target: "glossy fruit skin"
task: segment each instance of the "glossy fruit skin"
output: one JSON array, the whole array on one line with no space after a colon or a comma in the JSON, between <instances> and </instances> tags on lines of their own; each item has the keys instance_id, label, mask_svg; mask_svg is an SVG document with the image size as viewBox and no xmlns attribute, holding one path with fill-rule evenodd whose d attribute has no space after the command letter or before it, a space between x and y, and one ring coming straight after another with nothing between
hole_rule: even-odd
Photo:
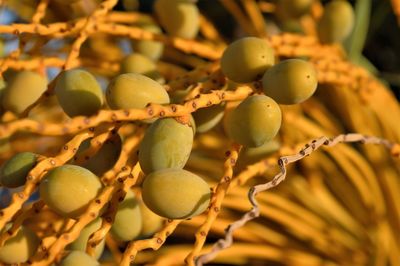
<instances>
[{"instance_id":1,"label":"glossy fruit skin","mask_svg":"<svg viewBox=\"0 0 400 266\"><path fill-rule=\"evenodd\" d=\"M196 125L196 131L199 133L203 133L208 131L215 127L222 119L224 115L224 111L225 109L224 105L219 104L221 105L216 105L205 108L200 109L193 113L193 117L195 121Z\"/></svg>"},{"instance_id":2,"label":"glossy fruit skin","mask_svg":"<svg viewBox=\"0 0 400 266\"><path fill-rule=\"evenodd\" d=\"M265 40L254 37L246 37L233 42L225 50L221 59L221 71L231 80L238 83L246 83L254 81L262 77L265 71L275 63L274 52L273 48Z\"/></svg>"},{"instance_id":3,"label":"glossy fruit skin","mask_svg":"<svg viewBox=\"0 0 400 266\"><path fill-rule=\"evenodd\" d=\"M142 186L142 194L143 200L148 208L158 215L170 219L186 219L197 215L205 211L209 204L211 194L209 186L203 179L192 173L182 169L170 168L154 172L146 176Z\"/></svg>"},{"instance_id":4,"label":"glossy fruit skin","mask_svg":"<svg viewBox=\"0 0 400 266\"><path fill-rule=\"evenodd\" d=\"M171 36L183 38L190 39L194 38L198 34L200 22L200 18L199 11L196 5L191 2L187 0L157 0L154 4L154 9L156 13L161 25L166 31Z\"/></svg>"},{"instance_id":5,"label":"glossy fruit skin","mask_svg":"<svg viewBox=\"0 0 400 266\"><path fill-rule=\"evenodd\" d=\"M133 54L131 54L124 58L121 64L120 74L129 73L136 73L141 74L150 78L160 83L166 82L158 71L156 65L152 60L145 56L137 53Z\"/></svg>"},{"instance_id":6,"label":"glossy fruit skin","mask_svg":"<svg viewBox=\"0 0 400 266\"><path fill-rule=\"evenodd\" d=\"M0 170L0 181L2 186L10 188L15 188L24 185L26 181L26 177L31 169L36 165L37 161L37 155L33 153L29 152L22 152L15 155L5 162L2 166Z\"/></svg>"},{"instance_id":7,"label":"glossy fruit skin","mask_svg":"<svg viewBox=\"0 0 400 266\"><path fill-rule=\"evenodd\" d=\"M113 224L111 228L111 232L116 239L120 241L130 241L138 237L141 231L142 227L142 218L140 210L139 203L135 196L133 192L129 190L126 195L124 200L120 204L119 202L118 208Z\"/></svg>"},{"instance_id":8,"label":"glossy fruit skin","mask_svg":"<svg viewBox=\"0 0 400 266\"><path fill-rule=\"evenodd\" d=\"M82 251L74 250L76 251L72 251L61 261L60 266L100 266L99 262L97 261L86 253Z\"/></svg>"},{"instance_id":9,"label":"glossy fruit skin","mask_svg":"<svg viewBox=\"0 0 400 266\"><path fill-rule=\"evenodd\" d=\"M89 170L93 173L99 177L103 176L106 172L112 168L119 158L122 148L122 142L121 138L118 134L112 135L112 137L105 141L103 145L98 152L87 160L83 165L83 167ZM81 144L80 148L81 150L81 146L83 151L90 146L90 140L86 140Z\"/></svg>"},{"instance_id":10,"label":"glossy fruit skin","mask_svg":"<svg viewBox=\"0 0 400 266\"><path fill-rule=\"evenodd\" d=\"M27 261L36 251L40 243L40 239L36 235L35 233L28 228L21 226L19 230L16 235L12 237L5 242L4 246L0 247L0 262L11 264L22 263Z\"/></svg>"},{"instance_id":11,"label":"glossy fruit skin","mask_svg":"<svg viewBox=\"0 0 400 266\"><path fill-rule=\"evenodd\" d=\"M179 122L173 118L163 118L156 121L148 128L140 145L139 154L139 163L144 173L148 174L152 172L166 168L183 168L189 157L193 143L193 131L191 127L185 124Z\"/></svg>"},{"instance_id":12,"label":"glossy fruit skin","mask_svg":"<svg viewBox=\"0 0 400 266\"><path fill-rule=\"evenodd\" d=\"M97 176L88 170L82 167L74 165L62 165L64 166L57 167L49 171L41 182L40 187L40 196L49 207L58 214L64 217L75 218L82 214L90 202L92 200L96 197L102 188L102 184Z\"/></svg>"},{"instance_id":13,"label":"glossy fruit skin","mask_svg":"<svg viewBox=\"0 0 400 266\"><path fill-rule=\"evenodd\" d=\"M141 201L139 204L141 214L142 218L142 228L140 234L140 236L145 238L149 237L153 235L160 230L163 226L165 219L156 214L152 211Z\"/></svg>"},{"instance_id":14,"label":"glossy fruit skin","mask_svg":"<svg viewBox=\"0 0 400 266\"><path fill-rule=\"evenodd\" d=\"M60 105L66 114L71 117L78 116L89 116L93 115L101 109L103 102L103 94L100 86L93 75L87 71L80 69L72 69L63 72L57 77L56 81L55 92Z\"/></svg>"},{"instance_id":15,"label":"glossy fruit skin","mask_svg":"<svg viewBox=\"0 0 400 266\"><path fill-rule=\"evenodd\" d=\"M226 124L228 136L236 142L248 147L257 147L262 145L267 141L269 141L276 136L280 128L282 116L279 106L273 99L264 95L255 95L247 98L241 103L228 115Z\"/></svg>"},{"instance_id":16,"label":"glossy fruit skin","mask_svg":"<svg viewBox=\"0 0 400 266\"><path fill-rule=\"evenodd\" d=\"M160 42L144 40L136 40L134 41L133 42L133 46L134 52L137 52L144 55L153 60L157 60L162 56L164 49L164 44ZM160 34L162 31L157 25L151 24L144 24L146 25L141 25L141 28L152 33Z\"/></svg>"},{"instance_id":17,"label":"glossy fruit skin","mask_svg":"<svg viewBox=\"0 0 400 266\"><path fill-rule=\"evenodd\" d=\"M82 229L78 238L67 247L67 249L72 250L77 250L85 252L86 251L87 243L89 239L89 237L101 227L102 221L100 217L98 217L87 225ZM95 250L95 259L99 259L103 252L105 244L105 239L103 239L100 244L98 244Z\"/></svg>"},{"instance_id":18,"label":"glossy fruit skin","mask_svg":"<svg viewBox=\"0 0 400 266\"><path fill-rule=\"evenodd\" d=\"M118 76L112 80L107 89L106 94L107 103L108 103L111 109L117 109L144 108L149 103L166 104L170 103L168 94L162 85L155 81L143 75L135 73L126 73Z\"/></svg>"},{"instance_id":19,"label":"glossy fruit skin","mask_svg":"<svg viewBox=\"0 0 400 266\"><path fill-rule=\"evenodd\" d=\"M305 60L297 59L288 59L277 64L265 72L262 80L264 92L266 95L274 99L278 104L297 104L303 102L313 95L317 87L318 83L317 73L313 65Z\"/></svg>"},{"instance_id":20,"label":"glossy fruit skin","mask_svg":"<svg viewBox=\"0 0 400 266\"><path fill-rule=\"evenodd\" d=\"M331 0L325 7L324 12L321 18L317 24L317 30L319 39L323 43L328 43L342 42L350 34L352 30L354 25L355 17L353 9L350 3L346 1L342 0Z\"/></svg>"},{"instance_id":21,"label":"glossy fruit skin","mask_svg":"<svg viewBox=\"0 0 400 266\"><path fill-rule=\"evenodd\" d=\"M39 74L35 72L27 71L22 71L15 74L8 84L4 90L2 97L2 104L5 109L10 111L18 115L22 114L26 109L38 100L43 93L47 90L47 79Z\"/></svg>"}]
</instances>

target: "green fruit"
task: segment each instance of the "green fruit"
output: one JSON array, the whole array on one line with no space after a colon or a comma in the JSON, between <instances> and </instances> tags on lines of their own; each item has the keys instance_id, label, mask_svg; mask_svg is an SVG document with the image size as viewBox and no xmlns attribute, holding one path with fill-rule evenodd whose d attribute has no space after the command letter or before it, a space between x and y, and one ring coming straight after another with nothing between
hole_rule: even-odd
<instances>
[{"instance_id":1,"label":"green fruit","mask_svg":"<svg viewBox=\"0 0 400 266\"><path fill-rule=\"evenodd\" d=\"M142 218L138 202L133 192L129 190L126 195L124 200L118 205L118 209L112 226L111 228L111 232L116 239L122 241L130 241L138 237L141 231L142 227Z\"/></svg>"},{"instance_id":2,"label":"green fruit","mask_svg":"<svg viewBox=\"0 0 400 266\"><path fill-rule=\"evenodd\" d=\"M40 240L33 231L25 227L21 226L19 230L16 235L7 240L4 245L0 249L0 262L11 264L23 263L27 261L36 251L40 243Z\"/></svg>"},{"instance_id":3,"label":"green fruit","mask_svg":"<svg viewBox=\"0 0 400 266\"><path fill-rule=\"evenodd\" d=\"M265 71L273 65L275 61L273 48L268 44L266 40L254 37L247 37L238 40L230 44L225 50L221 59L221 71L231 80L238 83L246 83L254 81L261 78Z\"/></svg>"},{"instance_id":4,"label":"green fruit","mask_svg":"<svg viewBox=\"0 0 400 266\"><path fill-rule=\"evenodd\" d=\"M140 145L139 154L139 159L140 165L144 173L149 173L166 168L183 168L189 157L193 143L193 131L190 126L183 124L172 118L164 118L156 121L148 128Z\"/></svg>"},{"instance_id":5,"label":"green fruit","mask_svg":"<svg viewBox=\"0 0 400 266\"><path fill-rule=\"evenodd\" d=\"M280 104L295 104L303 102L313 95L318 85L317 73L313 65L306 61L299 59L290 59L281 62L269 69L264 75L262 81L265 94L273 99Z\"/></svg>"},{"instance_id":6,"label":"green fruit","mask_svg":"<svg viewBox=\"0 0 400 266\"><path fill-rule=\"evenodd\" d=\"M224 115L224 111L225 109L224 105L219 104L221 105L216 105L205 108L200 109L193 113L193 116L196 123L196 129L198 133L202 133L207 131L211 129L217 125L222 119Z\"/></svg>"},{"instance_id":7,"label":"green fruit","mask_svg":"<svg viewBox=\"0 0 400 266\"><path fill-rule=\"evenodd\" d=\"M78 238L68 246L68 249L73 250L87 251L86 250L87 244L89 239L91 235L97 231L101 226L102 222L101 218L98 217L87 225L82 229ZM95 253L95 259L99 259L103 252L105 244L105 240L103 239L100 244L96 246Z\"/></svg>"},{"instance_id":8,"label":"green fruit","mask_svg":"<svg viewBox=\"0 0 400 266\"><path fill-rule=\"evenodd\" d=\"M136 73L141 74L150 78L160 83L162 83L165 81L161 75L158 71L156 65L152 60L145 56L140 54L132 54L126 57L125 57L123 61L121 62L121 66L120 73Z\"/></svg>"},{"instance_id":9,"label":"green fruit","mask_svg":"<svg viewBox=\"0 0 400 266\"><path fill-rule=\"evenodd\" d=\"M125 73L127 74L122 74L113 79L107 88L106 95L107 102L112 109L120 109L143 108L149 103L166 104L170 103L168 94L162 85L155 81L143 75L135 73Z\"/></svg>"},{"instance_id":10,"label":"green fruit","mask_svg":"<svg viewBox=\"0 0 400 266\"><path fill-rule=\"evenodd\" d=\"M99 193L102 187L102 184L97 176L88 170L82 167L73 165L62 165L64 166L57 167L49 171L44 177L40 185L40 196L51 209L63 217L75 218L84 213L89 204Z\"/></svg>"},{"instance_id":11,"label":"green fruit","mask_svg":"<svg viewBox=\"0 0 400 266\"><path fill-rule=\"evenodd\" d=\"M113 167L119 158L122 148L122 142L121 138L117 133L109 139L105 141L105 142L98 152L87 160L82 166L92 172L96 175L100 177L102 176L109 170ZM87 140L81 144L82 151L90 147L90 140Z\"/></svg>"},{"instance_id":12,"label":"green fruit","mask_svg":"<svg viewBox=\"0 0 400 266\"><path fill-rule=\"evenodd\" d=\"M47 82L46 78L37 73L29 71L23 71L17 73L11 80L5 89L2 98L2 102L4 109L8 110L16 114L21 114L30 106L38 100L41 96L47 89Z\"/></svg>"},{"instance_id":13,"label":"green fruit","mask_svg":"<svg viewBox=\"0 0 400 266\"><path fill-rule=\"evenodd\" d=\"M166 31L170 36L185 38L190 39L195 38L199 30L200 24L200 18L199 11L197 7L193 2L186 0L157 0L154 5L154 9L156 13L161 25Z\"/></svg>"},{"instance_id":14,"label":"green fruit","mask_svg":"<svg viewBox=\"0 0 400 266\"><path fill-rule=\"evenodd\" d=\"M170 219L184 219L192 217L205 211L209 204L211 194L209 186L203 179L192 173L182 169L170 168L154 172L146 176L142 186L142 194L143 200L147 207L160 216Z\"/></svg>"},{"instance_id":15,"label":"green fruit","mask_svg":"<svg viewBox=\"0 0 400 266\"><path fill-rule=\"evenodd\" d=\"M90 256L84 252L82 251L72 251L61 261L60 266L100 266L100 263Z\"/></svg>"},{"instance_id":16,"label":"green fruit","mask_svg":"<svg viewBox=\"0 0 400 266\"><path fill-rule=\"evenodd\" d=\"M326 5L322 16L320 20L317 24L317 30L319 39L323 43L329 43L342 42L351 32L353 28L354 24L355 17L353 9L350 3L346 1L342 0L333 0Z\"/></svg>"},{"instance_id":17,"label":"green fruit","mask_svg":"<svg viewBox=\"0 0 400 266\"><path fill-rule=\"evenodd\" d=\"M26 177L31 169L36 165L37 161L37 155L33 153L29 152L22 152L15 155L8 160L3 165L0 170L0 181L3 186L10 188L15 188L24 185L26 181Z\"/></svg>"},{"instance_id":18,"label":"green fruit","mask_svg":"<svg viewBox=\"0 0 400 266\"><path fill-rule=\"evenodd\" d=\"M297 18L309 12L311 5L313 2L313 0L279 0L277 4L277 8L279 12L282 12L285 16L293 18Z\"/></svg>"},{"instance_id":19,"label":"green fruit","mask_svg":"<svg viewBox=\"0 0 400 266\"><path fill-rule=\"evenodd\" d=\"M153 60L157 60L162 56L164 48L164 44L160 42L145 40L137 40L133 41L133 47L134 51L144 55ZM142 30L148 31L152 33L161 34L162 32L160 28L156 25L151 24L141 25Z\"/></svg>"},{"instance_id":20,"label":"green fruit","mask_svg":"<svg viewBox=\"0 0 400 266\"><path fill-rule=\"evenodd\" d=\"M84 70L78 69L63 71L56 81L55 92L60 105L66 114L71 117L78 116L89 116L93 115L101 109L103 102L103 94L100 86L92 74Z\"/></svg>"},{"instance_id":21,"label":"green fruit","mask_svg":"<svg viewBox=\"0 0 400 266\"><path fill-rule=\"evenodd\" d=\"M269 141L277 135L281 125L281 111L278 104L271 98L263 95L255 95L247 98L234 109L228 116L226 125L229 137L238 143L248 147L257 147L262 145L267 141Z\"/></svg>"},{"instance_id":22,"label":"green fruit","mask_svg":"<svg viewBox=\"0 0 400 266\"><path fill-rule=\"evenodd\" d=\"M142 219L142 229L140 235L142 237L146 238L150 236L151 236L157 232L163 227L164 221L165 219L156 214L152 211L142 202L140 202L139 205L141 213Z\"/></svg>"}]
</instances>

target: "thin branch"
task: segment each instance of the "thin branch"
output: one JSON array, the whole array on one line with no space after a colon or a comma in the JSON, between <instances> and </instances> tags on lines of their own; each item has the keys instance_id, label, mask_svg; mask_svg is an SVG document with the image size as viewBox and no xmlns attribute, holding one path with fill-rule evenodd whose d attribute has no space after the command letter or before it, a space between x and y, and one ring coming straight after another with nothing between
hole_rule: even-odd
<instances>
[{"instance_id":1,"label":"thin branch","mask_svg":"<svg viewBox=\"0 0 400 266\"><path fill-rule=\"evenodd\" d=\"M384 146L391 151L393 156L400 158L399 149L400 145L391 142L387 140L376 137L372 137L351 133L349 134L341 134L332 139L330 139L324 136L312 141L308 144L296 154L293 155L283 156L277 161L281 172L274 176L272 180L264 184L254 186L249 190L248 197L252 207L252 209L244 214L242 218L231 224L227 227L225 237L217 241L210 252L202 255L196 258L196 266L200 266L210 261L216 257L219 252L229 247L233 244L233 234L235 230L241 227L249 221L254 219L260 215L259 205L255 197L259 193L268 190L277 186L283 181L284 181L287 173L286 165L296 162L310 155L310 154L324 145L330 147L337 145L339 143L349 143L356 142L372 144L379 144Z\"/></svg>"}]
</instances>

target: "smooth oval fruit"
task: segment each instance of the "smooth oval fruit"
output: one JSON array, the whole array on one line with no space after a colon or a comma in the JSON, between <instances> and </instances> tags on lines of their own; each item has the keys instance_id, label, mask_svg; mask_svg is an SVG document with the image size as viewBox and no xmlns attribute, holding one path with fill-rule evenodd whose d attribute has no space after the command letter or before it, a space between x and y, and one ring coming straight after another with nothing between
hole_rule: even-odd
<instances>
[{"instance_id":1,"label":"smooth oval fruit","mask_svg":"<svg viewBox=\"0 0 400 266\"><path fill-rule=\"evenodd\" d=\"M141 201L139 204L141 214L142 218L142 228L140 234L140 236L146 238L153 235L154 234L160 230L163 226L165 219L156 214L152 211Z\"/></svg>"},{"instance_id":2,"label":"smooth oval fruit","mask_svg":"<svg viewBox=\"0 0 400 266\"><path fill-rule=\"evenodd\" d=\"M118 208L113 224L111 228L111 232L116 239L122 241L130 241L138 237L141 231L142 227L142 218L140 210L139 203L132 191L128 190L124 200L120 204L119 202Z\"/></svg>"},{"instance_id":3,"label":"smooth oval fruit","mask_svg":"<svg viewBox=\"0 0 400 266\"><path fill-rule=\"evenodd\" d=\"M68 245L67 249L74 250L86 251L87 243L89 239L90 236L94 233L101 227L102 221L100 217L98 217L87 225L80 231L80 235L79 236L75 241ZM95 250L95 259L99 259L103 252L105 244L105 239L103 239L100 244L98 244Z\"/></svg>"},{"instance_id":4,"label":"smooth oval fruit","mask_svg":"<svg viewBox=\"0 0 400 266\"><path fill-rule=\"evenodd\" d=\"M125 57L121 63L121 66L120 73L136 73L141 74L150 78L160 83L162 83L165 81L161 75L158 71L156 65L152 60L145 56L137 53L129 55Z\"/></svg>"},{"instance_id":5,"label":"smooth oval fruit","mask_svg":"<svg viewBox=\"0 0 400 266\"><path fill-rule=\"evenodd\" d=\"M5 187L11 188L15 188L24 185L26 181L26 177L31 169L36 165L38 157L36 154L29 152L22 152L15 155L8 160L4 163L0 170L0 183Z\"/></svg>"},{"instance_id":6,"label":"smooth oval fruit","mask_svg":"<svg viewBox=\"0 0 400 266\"><path fill-rule=\"evenodd\" d=\"M118 76L112 80L107 89L106 94L107 102L112 109L144 108L149 103L166 104L170 103L168 94L162 85L155 81L143 75L135 73L126 73Z\"/></svg>"},{"instance_id":7,"label":"smooth oval fruit","mask_svg":"<svg viewBox=\"0 0 400 266\"><path fill-rule=\"evenodd\" d=\"M76 251L72 251L61 261L60 266L100 266L100 263L96 260L84 252L75 250Z\"/></svg>"},{"instance_id":8,"label":"smooth oval fruit","mask_svg":"<svg viewBox=\"0 0 400 266\"><path fill-rule=\"evenodd\" d=\"M40 240L33 231L23 226L22 225L16 235L7 240L4 245L0 249L0 262L11 264L23 263L27 261L36 251L40 243Z\"/></svg>"},{"instance_id":9,"label":"smooth oval fruit","mask_svg":"<svg viewBox=\"0 0 400 266\"><path fill-rule=\"evenodd\" d=\"M197 7L193 2L186 0L157 0L154 5L154 9L159 19L161 25L166 31L170 36L185 38L190 39L195 38L199 30L200 24L200 18L199 11Z\"/></svg>"},{"instance_id":10,"label":"smooth oval fruit","mask_svg":"<svg viewBox=\"0 0 400 266\"><path fill-rule=\"evenodd\" d=\"M110 138L105 141L103 145L97 153L90 157L82 166L90 171L99 177L103 176L105 173L113 167L119 158L122 148L122 142L121 138L117 133ZM90 147L90 140L86 140L80 145L80 150L82 146L82 151Z\"/></svg>"},{"instance_id":11,"label":"smooth oval fruit","mask_svg":"<svg viewBox=\"0 0 400 266\"><path fill-rule=\"evenodd\" d=\"M211 193L208 184L200 177L186 170L173 168L169 168L154 172L146 176L142 186L142 195L144 203L155 213L163 217L170 219L184 219L192 217L205 211L209 204Z\"/></svg>"},{"instance_id":12,"label":"smooth oval fruit","mask_svg":"<svg viewBox=\"0 0 400 266\"><path fill-rule=\"evenodd\" d=\"M354 24L355 17L353 9L350 3L346 1L342 0L332 0L325 6L323 15L317 24L317 31L319 39L323 43L329 43L342 42L351 32L353 28Z\"/></svg>"},{"instance_id":13,"label":"smooth oval fruit","mask_svg":"<svg viewBox=\"0 0 400 266\"><path fill-rule=\"evenodd\" d=\"M64 166L57 167L49 171L45 176L40 185L40 196L49 207L61 216L71 218L75 218L83 213L90 202L92 200L96 197L102 188L102 184L97 176L88 170L82 167L74 165L62 165Z\"/></svg>"},{"instance_id":14,"label":"smooth oval fruit","mask_svg":"<svg viewBox=\"0 0 400 266\"><path fill-rule=\"evenodd\" d=\"M147 174L157 170L160 170L166 168L183 168L189 157L193 143L193 131L191 127L185 124L179 122L173 118L164 118L156 121L148 128L140 145L139 154L139 162L143 172Z\"/></svg>"},{"instance_id":15,"label":"smooth oval fruit","mask_svg":"<svg viewBox=\"0 0 400 266\"><path fill-rule=\"evenodd\" d=\"M66 114L71 117L78 116L89 116L93 115L101 109L103 102L103 94L100 86L93 75L87 71L79 69L73 69L62 72L56 79L55 92L60 105Z\"/></svg>"},{"instance_id":16,"label":"smooth oval fruit","mask_svg":"<svg viewBox=\"0 0 400 266\"><path fill-rule=\"evenodd\" d=\"M195 121L196 127L196 131L199 133L207 132L209 130L215 127L222 119L224 115L224 111L225 109L224 105L220 104L216 105L205 108L200 109L193 113L193 117Z\"/></svg>"},{"instance_id":17,"label":"smooth oval fruit","mask_svg":"<svg viewBox=\"0 0 400 266\"><path fill-rule=\"evenodd\" d=\"M134 40L133 43L133 47L134 51L144 55L153 60L157 60L162 56L164 49L164 44L160 42L155 41L143 40ZM141 25L141 28L146 31L148 31L152 33L161 34L162 30L156 25L152 24L144 24L146 25Z\"/></svg>"},{"instance_id":18,"label":"smooth oval fruit","mask_svg":"<svg viewBox=\"0 0 400 266\"><path fill-rule=\"evenodd\" d=\"M313 65L305 60L297 59L288 59L277 64L265 72L262 80L264 92L266 95L274 99L278 104L295 104L303 102L313 95L318 85L317 73Z\"/></svg>"},{"instance_id":19,"label":"smooth oval fruit","mask_svg":"<svg viewBox=\"0 0 400 266\"><path fill-rule=\"evenodd\" d=\"M41 75L35 72L27 71L24 71L16 73L4 90L2 98L2 102L4 109L8 110L18 115L23 113L27 108L36 102L47 89L47 79Z\"/></svg>"},{"instance_id":20,"label":"smooth oval fruit","mask_svg":"<svg viewBox=\"0 0 400 266\"><path fill-rule=\"evenodd\" d=\"M230 113L227 118L227 123L226 125L229 137L238 143L248 147L258 147L275 137L279 130L281 125L281 111L278 104L271 98L264 95L255 95L247 98L242 102L233 110Z\"/></svg>"},{"instance_id":21,"label":"smooth oval fruit","mask_svg":"<svg viewBox=\"0 0 400 266\"><path fill-rule=\"evenodd\" d=\"M273 65L275 61L273 48L268 44L266 40L254 37L247 37L238 40L230 44L225 50L221 59L221 71L231 80L238 83L246 83L254 81L262 77L265 71Z\"/></svg>"}]
</instances>

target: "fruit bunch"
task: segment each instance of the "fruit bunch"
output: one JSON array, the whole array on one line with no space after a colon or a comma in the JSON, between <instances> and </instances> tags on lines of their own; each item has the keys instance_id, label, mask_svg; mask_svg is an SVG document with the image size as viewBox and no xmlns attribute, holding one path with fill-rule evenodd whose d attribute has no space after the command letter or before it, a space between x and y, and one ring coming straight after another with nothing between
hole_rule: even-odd
<instances>
[{"instance_id":1,"label":"fruit bunch","mask_svg":"<svg viewBox=\"0 0 400 266\"><path fill-rule=\"evenodd\" d=\"M343 41L355 40L361 26L360 11L345 0L331 0L324 4L317 0L236 1L222 0L205 7L207 1L175 0L136 1L132 0L82 0L66 1L56 0L26 1L9 0L2 6L10 15L12 10L19 21L0 25L0 38L8 48L15 39L19 43L0 57L0 180L2 197L0 215L0 262L4 264L27 265L128 265L132 264L169 265L202 265L209 262L227 265L371 265L397 265L400 254L400 199L400 130L395 119L400 119L400 106L390 91L365 68L349 61L350 52L344 49ZM238 31L228 39L209 17L215 7L234 18Z\"/></svg>"}]
</instances>

